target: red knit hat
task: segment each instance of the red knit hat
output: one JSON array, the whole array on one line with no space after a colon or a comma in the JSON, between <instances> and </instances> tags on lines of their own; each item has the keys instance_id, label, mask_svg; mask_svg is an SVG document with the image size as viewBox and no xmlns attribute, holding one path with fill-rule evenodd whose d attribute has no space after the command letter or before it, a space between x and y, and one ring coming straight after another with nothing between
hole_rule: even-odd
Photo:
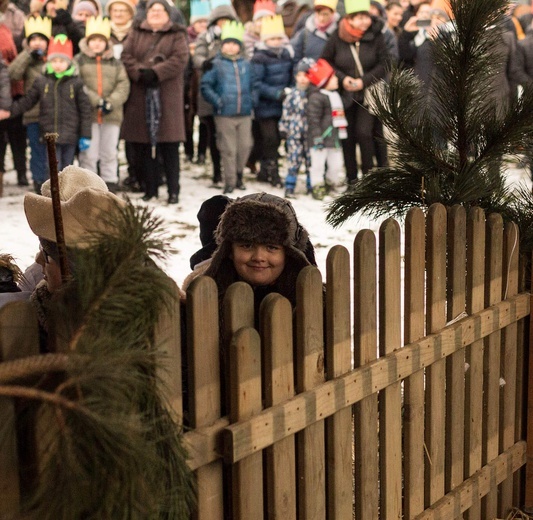
<instances>
[{"instance_id":1,"label":"red knit hat","mask_svg":"<svg viewBox=\"0 0 533 520\"><path fill-rule=\"evenodd\" d=\"M47 59L50 60L56 57L62 58L70 62L73 58L73 47L72 42L67 36L63 34L59 34L52 39L49 43L48 48Z\"/></svg>"},{"instance_id":2,"label":"red knit hat","mask_svg":"<svg viewBox=\"0 0 533 520\"><path fill-rule=\"evenodd\" d=\"M311 66L308 70L306 74L309 79L311 83L319 88L323 87L328 81L335 73L334 69L331 66L325 59L319 58L316 63Z\"/></svg>"}]
</instances>

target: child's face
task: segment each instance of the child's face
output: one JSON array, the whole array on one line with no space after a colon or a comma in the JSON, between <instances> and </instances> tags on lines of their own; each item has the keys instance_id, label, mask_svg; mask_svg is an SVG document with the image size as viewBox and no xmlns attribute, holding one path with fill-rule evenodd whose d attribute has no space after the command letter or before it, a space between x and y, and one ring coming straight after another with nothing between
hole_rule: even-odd
<instances>
[{"instance_id":1,"label":"child's face","mask_svg":"<svg viewBox=\"0 0 533 520\"><path fill-rule=\"evenodd\" d=\"M274 48L278 48L282 45L283 41L283 38L281 37L272 37L274 38L269 38L265 40L265 44L270 47Z\"/></svg>"},{"instance_id":2,"label":"child's face","mask_svg":"<svg viewBox=\"0 0 533 520\"><path fill-rule=\"evenodd\" d=\"M45 38L39 35L33 35L30 39L28 43L28 47L31 51L35 50L39 50L46 51L48 42Z\"/></svg>"},{"instance_id":3,"label":"child's face","mask_svg":"<svg viewBox=\"0 0 533 520\"><path fill-rule=\"evenodd\" d=\"M296 81L296 86L301 89L304 89L308 87L310 83L310 81L305 72L301 71L297 72L295 79Z\"/></svg>"},{"instance_id":4,"label":"child's face","mask_svg":"<svg viewBox=\"0 0 533 520\"><path fill-rule=\"evenodd\" d=\"M228 18L221 18L216 21L216 25L221 28L223 28L226 23L230 21L230 19Z\"/></svg>"},{"instance_id":5,"label":"child's face","mask_svg":"<svg viewBox=\"0 0 533 520\"><path fill-rule=\"evenodd\" d=\"M338 79L336 75L335 74L330 77L328 81L324 87L325 89L330 91L337 90L339 86Z\"/></svg>"},{"instance_id":6,"label":"child's face","mask_svg":"<svg viewBox=\"0 0 533 520\"><path fill-rule=\"evenodd\" d=\"M236 242L232 246L232 258L235 269L241 278L252 286L267 286L273 284L283 272L285 264L285 250L283 246L279 245L242 243Z\"/></svg>"},{"instance_id":7,"label":"child's face","mask_svg":"<svg viewBox=\"0 0 533 520\"><path fill-rule=\"evenodd\" d=\"M227 55L230 56L235 56L239 54L241 48L239 44L233 41L227 41L222 44L222 45L221 49L222 53Z\"/></svg>"},{"instance_id":8,"label":"child's face","mask_svg":"<svg viewBox=\"0 0 533 520\"><path fill-rule=\"evenodd\" d=\"M59 73L66 71L69 66L69 62L66 60L62 58L58 57L53 57L49 62L54 72Z\"/></svg>"},{"instance_id":9,"label":"child's face","mask_svg":"<svg viewBox=\"0 0 533 520\"><path fill-rule=\"evenodd\" d=\"M90 50L96 54L100 54L104 52L106 50L107 46L107 40L104 38L100 36L91 36L88 41L87 44Z\"/></svg>"},{"instance_id":10,"label":"child's face","mask_svg":"<svg viewBox=\"0 0 533 520\"><path fill-rule=\"evenodd\" d=\"M193 27L196 33L199 34L200 34L206 31L207 27L207 20L199 20L193 24Z\"/></svg>"}]
</instances>

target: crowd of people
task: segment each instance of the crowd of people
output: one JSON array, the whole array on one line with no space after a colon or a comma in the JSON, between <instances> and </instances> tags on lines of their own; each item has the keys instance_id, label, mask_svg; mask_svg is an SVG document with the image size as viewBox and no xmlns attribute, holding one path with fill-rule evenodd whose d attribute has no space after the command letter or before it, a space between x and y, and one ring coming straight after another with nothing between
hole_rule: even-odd
<instances>
[{"instance_id":1,"label":"crowd of people","mask_svg":"<svg viewBox=\"0 0 533 520\"><path fill-rule=\"evenodd\" d=\"M431 41L453 29L445 3L438 0L317 0L288 31L279 7L271 0L255 0L252 19L243 24L229 0L191 0L188 27L182 12L168 0L69 0L21 0L17 3L0 1L0 132L0 176L7 143L11 146L19 186L29 185L26 168L26 145L30 148L30 171L36 194L49 176L44 133L56 132L59 170L77 160L82 167L98 172L112 192L125 188L144 192L143 200L157 199L160 185L166 181L169 205L179 202L180 147L183 142L186 161L205 164L207 151L211 157L213 186L223 189L225 195L244 188L244 168L248 168L258 181L285 188L285 198L295 197L299 172L306 174L306 193L317 199L357 182L358 175L366 175L372 167L388 165L383 126L369 108L370 87L387 78L391 65L413 69L428 90L431 86L432 57ZM532 8L526 3L512 4L504 26L494 29L504 57L502 69L494 81L495 103L502 103L516 95L518 87L532 80L530 58L533 49ZM120 180L118 166L118 140L124 139L129 178ZM282 143L286 150L286 168L279 170L279 150Z\"/></svg>"}]
</instances>

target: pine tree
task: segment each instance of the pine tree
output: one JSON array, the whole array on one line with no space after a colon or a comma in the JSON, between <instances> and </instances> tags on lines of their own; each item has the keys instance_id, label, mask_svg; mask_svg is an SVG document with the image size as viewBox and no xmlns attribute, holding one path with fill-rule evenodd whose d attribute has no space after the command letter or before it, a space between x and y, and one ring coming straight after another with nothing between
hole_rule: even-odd
<instances>
[{"instance_id":1,"label":"pine tree","mask_svg":"<svg viewBox=\"0 0 533 520\"><path fill-rule=\"evenodd\" d=\"M434 70L429 91L411 71L395 69L391 71L390 81L375 97L374 106L377 117L392 131L387 140L391 161L391 166L375 168L349 191L331 202L326 221L337 227L358 212L373 217L390 216L402 218L411 207L430 205L437 202L449 206L460 204L467 207L478 206L489 212L500 212L505 219L516 221L520 228L523 250L532 250L533 234L529 225L533 220L533 197L523 188L511 192L505 185L506 158L530 150L533 133L533 87L526 85L520 97L498 105L494 100L493 78L502 69L501 37L505 24L507 0L450 0L454 18L432 43Z\"/></svg>"}]
</instances>

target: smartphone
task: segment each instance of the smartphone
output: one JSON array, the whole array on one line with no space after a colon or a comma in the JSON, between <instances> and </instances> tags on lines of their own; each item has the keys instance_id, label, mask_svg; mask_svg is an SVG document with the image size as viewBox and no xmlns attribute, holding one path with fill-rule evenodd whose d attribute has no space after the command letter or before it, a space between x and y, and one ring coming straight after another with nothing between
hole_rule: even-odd
<instances>
[{"instance_id":1,"label":"smartphone","mask_svg":"<svg viewBox=\"0 0 533 520\"><path fill-rule=\"evenodd\" d=\"M419 28L426 28L430 26L431 24L431 19L420 19L416 21L416 26Z\"/></svg>"}]
</instances>

